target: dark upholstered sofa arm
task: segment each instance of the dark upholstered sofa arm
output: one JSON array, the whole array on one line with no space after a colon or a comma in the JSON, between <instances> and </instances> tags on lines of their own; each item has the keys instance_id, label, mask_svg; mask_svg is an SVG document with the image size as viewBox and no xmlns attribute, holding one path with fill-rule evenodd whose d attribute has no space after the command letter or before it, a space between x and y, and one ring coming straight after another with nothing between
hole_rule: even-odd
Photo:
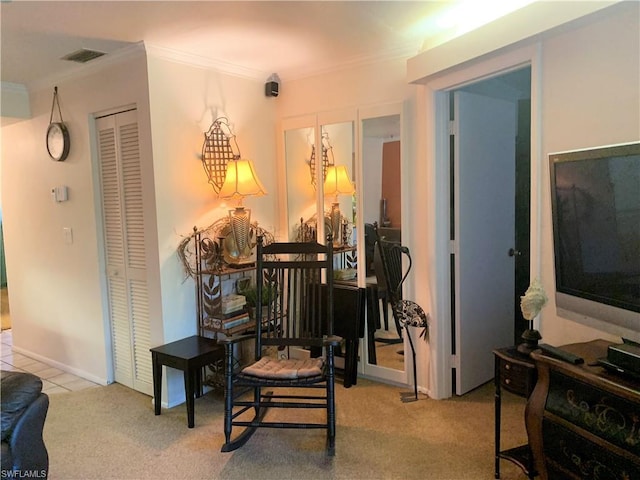
<instances>
[{"instance_id":1,"label":"dark upholstered sofa arm","mask_svg":"<svg viewBox=\"0 0 640 480\"><path fill-rule=\"evenodd\" d=\"M49 397L42 392L39 397L32 403L31 403L18 422L11 437L10 446L13 459L13 468L22 471L36 471L45 473L37 476L37 478L45 478L48 471L48 453L45 446L42 435L49 404Z\"/></svg>"},{"instance_id":2,"label":"dark upholstered sofa arm","mask_svg":"<svg viewBox=\"0 0 640 480\"><path fill-rule=\"evenodd\" d=\"M33 374L3 371L1 384L2 446L2 478L9 478L9 471L18 472L10 478L46 478L48 474L48 455L42 435L49 404L49 399L47 395L41 392L42 386L41 380Z\"/></svg>"}]
</instances>

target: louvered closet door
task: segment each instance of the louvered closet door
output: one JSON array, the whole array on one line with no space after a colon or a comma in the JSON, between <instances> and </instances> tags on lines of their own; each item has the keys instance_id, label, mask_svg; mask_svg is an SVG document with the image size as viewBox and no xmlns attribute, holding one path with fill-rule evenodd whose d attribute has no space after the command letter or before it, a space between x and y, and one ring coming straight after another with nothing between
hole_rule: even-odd
<instances>
[{"instance_id":1,"label":"louvered closet door","mask_svg":"<svg viewBox=\"0 0 640 480\"><path fill-rule=\"evenodd\" d=\"M110 315L115 381L147 394L152 395L152 379L150 347L150 327L146 278L142 184L140 165L137 112L133 110L100 118L96 122L98 135L102 190L103 213Z\"/></svg>"}]
</instances>

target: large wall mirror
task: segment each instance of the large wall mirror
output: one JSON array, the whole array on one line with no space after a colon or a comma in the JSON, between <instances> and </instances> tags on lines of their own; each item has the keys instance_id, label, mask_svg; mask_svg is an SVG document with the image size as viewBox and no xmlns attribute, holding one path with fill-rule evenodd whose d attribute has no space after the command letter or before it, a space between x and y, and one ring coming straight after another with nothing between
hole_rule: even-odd
<instances>
[{"instance_id":1,"label":"large wall mirror","mask_svg":"<svg viewBox=\"0 0 640 480\"><path fill-rule=\"evenodd\" d=\"M366 287L369 295L373 294L377 279L366 244L371 239L366 233L375 222L379 234L387 239L400 241L402 236L401 173L401 103L385 106L292 119L283 122L286 201L280 203L287 206L286 226L287 240L322 240L328 232L334 235L336 279ZM379 312L375 313L368 307L364 337L361 341L358 371L369 377L400 384L407 384L404 350L404 335L396 327L390 307L386 317L383 313L384 303L380 302ZM356 129L356 119L359 115L360 120Z\"/></svg>"},{"instance_id":2,"label":"large wall mirror","mask_svg":"<svg viewBox=\"0 0 640 480\"><path fill-rule=\"evenodd\" d=\"M354 120L350 120L322 123L322 118L313 116L297 119L292 119L284 123L284 152L286 183L285 187L287 212L286 217L286 238L290 241L321 241L330 233L334 236L334 249L342 251L348 248L352 251L355 260L356 238L355 229L356 207ZM347 268L341 264L337 264L335 268Z\"/></svg>"},{"instance_id":3,"label":"large wall mirror","mask_svg":"<svg viewBox=\"0 0 640 480\"><path fill-rule=\"evenodd\" d=\"M313 173L310 168L315 154L315 126L310 126L289 129L284 132L285 148L285 159L287 200L286 241L297 241L305 232L301 231L307 221L316 214L317 206L317 194L313 179ZM309 237L311 232L306 232Z\"/></svg>"},{"instance_id":4,"label":"large wall mirror","mask_svg":"<svg viewBox=\"0 0 640 480\"><path fill-rule=\"evenodd\" d=\"M401 106L398 104L378 107L361 113L361 156L363 178L362 205L362 223L364 231L364 248L365 272L369 290L383 283L383 272L376 271L374 259L375 241L378 236L387 240L402 242L402 232L401 176L402 168L401 119ZM401 383L407 383L405 353L410 348L405 348L403 331L396 326L391 309L384 300L383 289L377 288L381 298L378 316L368 315L365 343L367 360L363 370L369 376Z\"/></svg>"}]
</instances>

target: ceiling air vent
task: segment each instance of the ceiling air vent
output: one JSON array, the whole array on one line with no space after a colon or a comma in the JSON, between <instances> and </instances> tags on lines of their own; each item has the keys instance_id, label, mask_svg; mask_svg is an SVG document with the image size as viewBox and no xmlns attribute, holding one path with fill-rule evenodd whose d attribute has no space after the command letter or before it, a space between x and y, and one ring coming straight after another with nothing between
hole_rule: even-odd
<instances>
[{"instance_id":1,"label":"ceiling air vent","mask_svg":"<svg viewBox=\"0 0 640 480\"><path fill-rule=\"evenodd\" d=\"M61 59L72 61L79 63L85 63L89 61L99 57L105 55L105 53L100 51L85 49L80 49L65 56Z\"/></svg>"}]
</instances>

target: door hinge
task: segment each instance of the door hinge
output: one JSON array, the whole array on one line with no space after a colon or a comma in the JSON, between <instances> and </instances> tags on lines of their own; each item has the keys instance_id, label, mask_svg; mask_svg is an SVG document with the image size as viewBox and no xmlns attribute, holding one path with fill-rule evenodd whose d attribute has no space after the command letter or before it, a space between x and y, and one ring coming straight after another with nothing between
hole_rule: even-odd
<instances>
[{"instance_id":1,"label":"door hinge","mask_svg":"<svg viewBox=\"0 0 640 480\"><path fill-rule=\"evenodd\" d=\"M458 369L460 365L459 360L459 356L455 354L452 354L451 357L451 368L455 368Z\"/></svg>"},{"instance_id":2,"label":"door hinge","mask_svg":"<svg viewBox=\"0 0 640 480\"><path fill-rule=\"evenodd\" d=\"M454 240L450 240L449 243L449 254L456 254L457 252L457 242Z\"/></svg>"},{"instance_id":3,"label":"door hinge","mask_svg":"<svg viewBox=\"0 0 640 480\"><path fill-rule=\"evenodd\" d=\"M457 123L454 121L449 121L448 126L448 134L451 135L456 135L457 133Z\"/></svg>"}]
</instances>

